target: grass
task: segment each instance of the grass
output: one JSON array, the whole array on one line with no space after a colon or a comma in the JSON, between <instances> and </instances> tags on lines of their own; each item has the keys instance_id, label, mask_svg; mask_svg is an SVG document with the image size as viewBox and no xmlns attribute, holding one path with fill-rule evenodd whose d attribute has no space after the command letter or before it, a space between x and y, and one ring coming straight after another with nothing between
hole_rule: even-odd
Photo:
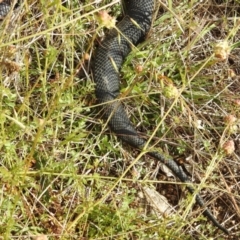
<instances>
[{"instance_id":1,"label":"grass","mask_svg":"<svg viewBox=\"0 0 240 240\"><path fill-rule=\"evenodd\" d=\"M0 147L1 151L0 172L0 239L206 239L228 239L201 215L202 210L198 206L194 206L194 200L163 166L147 156L118 141L117 137L111 133L100 118L101 114L94 95L94 86L91 71L95 48L103 35L103 30L98 24L96 13L105 9L113 16L118 16L121 12L120 5L113 1L103 1L98 4L87 1L69 1L62 5L60 0L54 1L26 1L2 22L0 28L0 102ZM151 138L151 143L160 150L174 157L189 173L195 185L218 220L228 228L235 239L240 236L239 221L239 118L240 114L239 101L239 70L240 66L239 49L239 1L222 1L217 5L214 1L173 1L163 2L146 41L141 44L127 57L121 72L122 77L121 92L125 106L133 123L144 137ZM231 50L227 60L221 61L213 55L217 42L227 41ZM162 205L158 194L164 195L172 209L169 214L159 214L158 206ZM236 149L230 154L226 154L226 144L233 140ZM146 188L151 189L153 196L146 195ZM229 116L236 117L235 121L229 121Z\"/></svg>"}]
</instances>

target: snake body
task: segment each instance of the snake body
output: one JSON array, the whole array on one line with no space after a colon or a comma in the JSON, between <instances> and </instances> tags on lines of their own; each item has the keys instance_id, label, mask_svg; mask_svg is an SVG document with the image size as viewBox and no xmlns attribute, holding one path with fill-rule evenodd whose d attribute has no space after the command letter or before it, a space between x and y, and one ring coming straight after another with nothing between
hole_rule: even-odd
<instances>
[{"instance_id":1,"label":"snake body","mask_svg":"<svg viewBox=\"0 0 240 240\"><path fill-rule=\"evenodd\" d=\"M0 3L0 19L1 19L7 15L10 10L11 6L11 1L13 0L5 0L1 2Z\"/></svg>"},{"instance_id":2,"label":"snake body","mask_svg":"<svg viewBox=\"0 0 240 240\"><path fill-rule=\"evenodd\" d=\"M95 63L93 69L94 80L96 84L96 96L99 102L104 105L105 119L108 119L108 124L111 129L118 137L132 146L142 150L146 143L146 140L140 137L130 121L120 101L118 100L120 84L119 75L119 70L121 67L125 58L134 46L143 40L151 25L154 8L154 0L126 0L126 15L123 19L117 26L118 31L115 29L111 30L99 47L96 52ZM172 158L164 156L158 152L148 152L149 155L163 163L184 183L190 183L189 179L183 170L176 163ZM203 214L211 220L213 224L227 234L229 233L224 227L220 225L209 210L205 206L203 199L198 195L196 195L196 202L205 209ZM0 3L0 18L4 17L10 11L12 0L5 0ZM195 192L194 188L187 184L187 188L193 195Z\"/></svg>"},{"instance_id":3,"label":"snake body","mask_svg":"<svg viewBox=\"0 0 240 240\"><path fill-rule=\"evenodd\" d=\"M118 99L120 86L119 72L124 60L134 46L143 40L151 25L154 8L154 0L130 0L125 1L126 7L126 14L122 21L117 24L117 29L111 29L96 51L95 61L93 69L93 75L95 83L95 93L99 103L103 105L104 111L104 119L107 120L110 128L120 139L134 147L142 150L147 141L139 136L129 119L121 103ZM158 152L147 152L150 156L158 160L167 166L182 183L189 183L190 181L185 172L177 164L173 159ZM228 232L215 218L209 210L205 206L203 199L197 194L195 198L198 205L204 208L203 214L211 220L213 224L227 234ZM195 193L194 188L188 184L187 184L187 188L191 194Z\"/></svg>"}]
</instances>

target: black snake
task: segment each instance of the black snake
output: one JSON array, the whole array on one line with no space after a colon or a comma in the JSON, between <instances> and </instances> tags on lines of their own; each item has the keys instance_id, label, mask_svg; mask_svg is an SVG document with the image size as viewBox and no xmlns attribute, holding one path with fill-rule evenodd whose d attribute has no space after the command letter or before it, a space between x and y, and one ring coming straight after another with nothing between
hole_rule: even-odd
<instances>
[{"instance_id":1,"label":"black snake","mask_svg":"<svg viewBox=\"0 0 240 240\"><path fill-rule=\"evenodd\" d=\"M0 19L1 19L7 15L10 10L11 6L11 4L12 0L4 0L1 2L0 0Z\"/></svg>"},{"instance_id":2,"label":"black snake","mask_svg":"<svg viewBox=\"0 0 240 240\"><path fill-rule=\"evenodd\" d=\"M143 149L144 145L146 144L146 140L140 137L130 121L122 105L118 99L119 93L119 86L120 82L119 77L119 70L121 67L125 58L132 49L132 45L136 45L143 40L146 34L149 30L152 22L152 17L154 9L154 0L125 0L126 8L126 16L117 25L118 32L116 29L112 29L97 49L93 71L94 80L96 84L96 96L98 100L103 106L105 115L104 117L108 122L108 124L111 129L118 137L132 146L139 149ZM149 155L163 163L184 183L189 183L190 181L184 171L176 163L172 158L164 156L158 152L148 152ZM196 201L200 206L204 208L203 214L211 220L213 224L227 234L229 232L221 225L218 222L209 210L205 206L203 199L198 195L196 195ZM195 191L193 187L187 184L187 188L193 195Z\"/></svg>"},{"instance_id":3,"label":"black snake","mask_svg":"<svg viewBox=\"0 0 240 240\"><path fill-rule=\"evenodd\" d=\"M142 150L146 143L146 140L140 137L131 123L121 103L117 99L119 95L119 86L120 82L119 77L119 70L121 67L125 58L131 50L133 45L136 45L143 40L146 34L149 30L152 22L152 17L154 9L154 0L125 0L126 8L126 15L121 22L117 24L118 31L114 29L110 31L103 42L101 43L96 52L95 63L93 69L94 80L96 84L96 95L99 103L104 104L105 119L107 119L110 128L118 137L132 146ZM190 183L189 179L183 170L176 163L172 158L164 156L158 152L148 152L149 155L163 163L184 183ZM209 210L205 206L203 199L198 195L196 195L196 202L205 209L203 214L211 220L213 224L227 234L229 234L227 230L222 226L218 222ZM5 0L0 3L0 18L4 17L10 10L12 0ZM193 187L187 184L187 188L193 195L195 191Z\"/></svg>"}]
</instances>

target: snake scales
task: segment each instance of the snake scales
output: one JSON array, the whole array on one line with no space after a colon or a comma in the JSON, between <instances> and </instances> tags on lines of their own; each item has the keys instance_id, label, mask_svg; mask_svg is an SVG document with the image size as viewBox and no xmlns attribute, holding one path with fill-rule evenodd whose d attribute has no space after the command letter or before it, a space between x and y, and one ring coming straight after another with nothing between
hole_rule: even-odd
<instances>
[{"instance_id":1,"label":"snake scales","mask_svg":"<svg viewBox=\"0 0 240 240\"><path fill-rule=\"evenodd\" d=\"M126 15L123 19L117 26L118 32L116 29L112 29L100 45L96 51L96 56L93 71L94 80L96 85L96 96L99 102L104 105L104 117L108 122L108 124L111 129L120 139L134 147L142 150L147 141L140 137L133 126L124 110L123 106L118 99L119 93L119 85L120 83L118 71L121 67L125 58L132 49L132 45L136 45L143 40L151 25L154 8L154 0L125 0L126 8ZM189 183L189 179L183 170L176 163L172 158L164 156L158 152L149 152L147 154L165 164L183 183ZM196 195L196 201L200 206L204 208L203 214L211 220L213 224L227 234L229 232L221 225L218 222L209 210L205 206L203 199L198 195ZM192 195L195 191L192 186L187 185L187 188Z\"/></svg>"},{"instance_id":2,"label":"snake scales","mask_svg":"<svg viewBox=\"0 0 240 240\"><path fill-rule=\"evenodd\" d=\"M146 140L140 137L130 121L121 103L117 99L119 95L119 85L120 83L118 71L121 67L125 58L132 49L132 45L136 45L143 40L151 25L154 6L154 0L126 0L125 2L127 11L126 15L120 23L118 23L117 28L123 34L120 34L114 29L110 31L103 42L101 43L96 52L95 65L94 63L93 72L94 80L96 84L96 95L99 102L100 103L104 104L105 117L108 121L108 124L111 129L118 137L132 146L139 149L143 149L144 145L146 144ZM158 152L147 152L150 156L158 160L164 164L184 183L190 183L189 179L183 170L176 163L172 158L164 156ZM224 227L220 225L209 210L205 206L203 199L198 195L196 195L196 201L200 206L204 208L203 214L211 220L213 224L227 234L229 233ZM5 0L0 3L0 18L4 17L10 10L12 0ZM190 193L194 194L195 190L192 186L188 185L186 186Z\"/></svg>"},{"instance_id":3,"label":"snake scales","mask_svg":"<svg viewBox=\"0 0 240 240\"><path fill-rule=\"evenodd\" d=\"M11 5L12 0L2 0L4 1L0 1L0 19L1 19L6 16L9 11L10 11Z\"/></svg>"}]
</instances>

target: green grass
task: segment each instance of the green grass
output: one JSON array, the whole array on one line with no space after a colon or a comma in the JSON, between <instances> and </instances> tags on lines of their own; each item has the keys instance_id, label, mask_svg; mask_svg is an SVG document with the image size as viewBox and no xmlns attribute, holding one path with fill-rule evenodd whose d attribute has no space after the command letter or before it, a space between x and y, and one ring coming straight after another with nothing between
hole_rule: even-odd
<instances>
[{"instance_id":1,"label":"green grass","mask_svg":"<svg viewBox=\"0 0 240 240\"><path fill-rule=\"evenodd\" d=\"M202 209L194 205L193 199L175 179L154 160L119 141L115 135L110 133L101 117L102 113L97 105L94 93L94 85L90 69L94 58L95 49L103 35L103 30L98 24L96 13L101 9L107 9L113 17L121 13L121 6L109 0L93 5L92 1L72 1L63 6L60 0L55 1L25 1L21 8L15 10L15 15L11 14L0 24L0 160L0 239L9 239L53 239L228 239L201 215ZM121 71L122 79L121 91L124 103L133 123L145 138L151 138L151 143L158 149L182 162L192 178L195 185L218 220L226 226L237 239L240 234L240 229L236 225L239 221L239 142L239 123L240 109L236 101L240 99L239 92L239 75L231 77L228 69L240 72L239 43L239 12L238 1L221 3L217 5L208 1L168 1L168 6L162 5L146 41L138 46L127 58ZM152 188L166 197L174 210L168 215L159 216L151 198L147 198L144 192L144 187ZM229 60L220 61L214 57L214 46L221 40L227 40L231 49ZM234 140L236 150L230 155L224 154L223 145L227 140ZM225 117L230 114L237 118L233 124L226 124ZM141 66L141 73L136 70L136 66Z\"/></svg>"}]
</instances>

